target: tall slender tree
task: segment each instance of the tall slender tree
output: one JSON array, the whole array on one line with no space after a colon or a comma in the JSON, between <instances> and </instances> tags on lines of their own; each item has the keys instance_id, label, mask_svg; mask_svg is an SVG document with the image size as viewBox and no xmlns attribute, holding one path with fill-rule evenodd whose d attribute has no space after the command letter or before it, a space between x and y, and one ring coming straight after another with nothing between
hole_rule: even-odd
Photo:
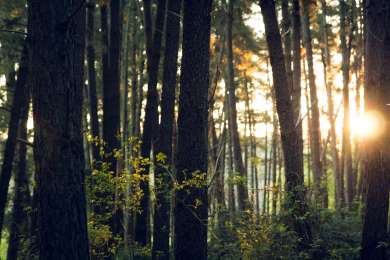
<instances>
[{"instance_id":1,"label":"tall slender tree","mask_svg":"<svg viewBox=\"0 0 390 260\"><path fill-rule=\"evenodd\" d=\"M347 4L344 0L340 0L340 42L342 54L342 63L343 85L343 106L344 110L343 125L343 132L342 161L344 176L346 176L347 182L347 187L346 200L349 206L350 206L353 201L354 196L355 186L354 174L352 164L352 156L350 122L350 109L349 92L350 70L350 63L352 34L350 32L348 39L346 28L353 32L353 28L351 23L347 23L348 8Z\"/></svg>"},{"instance_id":2,"label":"tall slender tree","mask_svg":"<svg viewBox=\"0 0 390 260\"><path fill-rule=\"evenodd\" d=\"M276 105L280 126L280 131L284 157L286 188L287 194L285 202L285 207L294 212L290 216L290 227L294 229L300 237L302 239L300 243L301 247L307 247L311 242L312 237L311 228L304 216L307 211L307 206L305 198L303 168L303 158L300 152L296 152L300 149L298 138L298 132L294 122L294 110L291 99L291 94L288 85L287 75L285 65L280 33L277 20L274 0L263 0L259 2L265 26L266 38L271 62L273 77L273 86L275 93Z\"/></svg>"},{"instance_id":3,"label":"tall slender tree","mask_svg":"<svg viewBox=\"0 0 390 260\"><path fill-rule=\"evenodd\" d=\"M233 151L233 155L234 167L235 172L241 176L242 181L238 183L237 187L238 195L238 207L241 211L249 208L249 202L245 169L242 157L242 153L238 129L237 120L236 97L236 91L234 75L233 52L233 32L234 4L234 0L229 0L228 4L227 23L227 38L226 36L227 50L228 71L227 75L228 81L228 95L229 115L228 119Z\"/></svg>"},{"instance_id":4,"label":"tall slender tree","mask_svg":"<svg viewBox=\"0 0 390 260\"><path fill-rule=\"evenodd\" d=\"M29 58L29 69L31 73L30 81L32 85L33 113L35 130L34 151L36 174L37 205L39 248L39 259L89 259L89 247L87 229L86 204L83 184L84 180L84 165L82 123L83 84L85 37L85 10L84 1L80 0L72 1L50 0L36 1L30 0L29 5Z\"/></svg>"},{"instance_id":5,"label":"tall slender tree","mask_svg":"<svg viewBox=\"0 0 390 260\"><path fill-rule=\"evenodd\" d=\"M31 206L31 202L29 184L29 180L27 170L27 146L26 142L27 138L27 124L29 108L29 89L26 85L26 91L24 100L25 104L21 104L21 118L19 124L19 134L20 142L18 142L18 159L17 166L14 177L15 186L14 187L14 195L12 211L12 218L9 230L9 240L7 252L7 259L16 259L26 257L26 255L22 255L21 252L26 251L25 248L21 248L22 242L27 240L29 236L29 215L28 211Z\"/></svg>"},{"instance_id":6,"label":"tall slender tree","mask_svg":"<svg viewBox=\"0 0 390 260\"><path fill-rule=\"evenodd\" d=\"M303 1L303 17L304 39L304 44L306 51L306 55L308 70L308 74L310 94L311 125L310 133L311 137L311 149L314 183L314 192L316 203L319 203L326 207L328 203L327 189L325 184L326 182L324 175L323 167L321 157L321 143L322 145L320 127L320 116L318 100L317 88L315 80L313 57L312 39L310 25L310 1Z\"/></svg>"},{"instance_id":7,"label":"tall slender tree","mask_svg":"<svg viewBox=\"0 0 390 260\"><path fill-rule=\"evenodd\" d=\"M144 1L145 23L147 61L148 87L146 99L145 116L143 124L143 128L141 148L141 157L145 158L149 158L154 144L157 137L154 130L158 129L158 92L157 87L159 67L161 53L162 37L164 29L166 4L166 0L157 0L157 12L155 22L153 37L150 32L151 22L151 14L147 14L151 11L150 6L146 5L149 1ZM142 245L148 244L150 239L148 233L150 230L148 218L150 217L149 206L150 195L148 177L140 184L143 194L140 202L141 212L137 215L136 226L136 241ZM149 167L145 164L144 176L148 176Z\"/></svg>"},{"instance_id":8,"label":"tall slender tree","mask_svg":"<svg viewBox=\"0 0 390 260\"><path fill-rule=\"evenodd\" d=\"M21 56L21 60L19 69L17 73L17 80L15 83L15 91L13 97L10 119L8 125L8 137L5 145L2 166L1 170L0 187L0 238L3 227L6 207L7 202L9 185L11 177L12 171L18 132L19 124L21 117L22 113L22 109L28 102L27 78L28 76L28 57L27 46L25 46Z\"/></svg>"},{"instance_id":9,"label":"tall slender tree","mask_svg":"<svg viewBox=\"0 0 390 260\"><path fill-rule=\"evenodd\" d=\"M95 4L96 6L95 0L89 0L87 8L87 53L88 75L88 82L89 90L88 88L89 100L90 126L92 137L99 137L100 135L98 113L98 102L97 93L96 74L95 63L96 59L95 48ZM92 146L93 159L97 161L100 160L99 148L96 144Z\"/></svg>"},{"instance_id":10,"label":"tall slender tree","mask_svg":"<svg viewBox=\"0 0 390 260\"><path fill-rule=\"evenodd\" d=\"M199 175L203 176L207 171L207 164L208 158L207 154L208 104L210 45L211 11L212 0L190 0L184 2L183 36L182 51L181 83L179 99L177 159L176 165L177 179L179 183ZM207 236L208 210L207 185L185 187L178 190L176 194L174 214L175 231L174 240L174 251L175 259L184 259L189 258L203 260L207 260Z\"/></svg>"},{"instance_id":11,"label":"tall slender tree","mask_svg":"<svg viewBox=\"0 0 390 260\"><path fill-rule=\"evenodd\" d=\"M162 94L161 103L161 120L156 150L156 154L162 153L167 158L162 162L157 162L157 167L155 172L157 201L154 215L153 246L153 251L152 253L153 259L169 259L169 241L170 219L170 204L171 196L170 191L172 188L171 177L164 167L159 166L159 164L166 164L170 170L173 162L172 151L173 136L175 99L177 80L177 75L180 28L180 16L182 0L169 0L168 5L166 21L165 38L164 63Z\"/></svg>"}]
</instances>

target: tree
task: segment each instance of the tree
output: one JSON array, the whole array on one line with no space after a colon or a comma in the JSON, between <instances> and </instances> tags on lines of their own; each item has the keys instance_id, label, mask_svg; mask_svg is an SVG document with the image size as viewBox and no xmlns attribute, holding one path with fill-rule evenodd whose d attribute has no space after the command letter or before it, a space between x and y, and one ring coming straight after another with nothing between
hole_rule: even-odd
<instances>
[{"instance_id":1,"label":"tree","mask_svg":"<svg viewBox=\"0 0 390 260\"><path fill-rule=\"evenodd\" d=\"M284 57L282 48L281 37L276 16L275 3L273 0L263 0L259 2L265 26L266 38L271 62L273 77L273 87L275 92L276 106L278 116L280 124L280 132L284 157L286 186L287 196L284 207L293 211L290 216L290 225L297 233L301 239L301 246L305 247L309 245L312 237L311 233L311 229L307 221L304 217L307 211L307 205L305 199L303 172L303 160L302 153L298 152L300 148L299 143L298 132L294 122L294 110L291 99L291 95L288 83Z\"/></svg>"},{"instance_id":2,"label":"tree","mask_svg":"<svg viewBox=\"0 0 390 260\"><path fill-rule=\"evenodd\" d=\"M99 137L100 135L98 115L98 102L96 84L96 76L95 61L96 59L94 43L95 45L95 4L96 6L95 0L89 0L87 8L87 53L88 75L89 97L89 107L90 117L91 133L93 137ZM99 148L97 145L93 145L92 152L93 150L93 160L100 161Z\"/></svg>"},{"instance_id":3,"label":"tree","mask_svg":"<svg viewBox=\"0 0 390 260\"><path fill-rule=\"evenodd\" d=\"M368 187L362 237L362 244L361 259L388 259L386 252L386 247L381 245L388 240L388 218L389 196L389 180L388 173L390 169L390 145L389 124L390 80L390 19L389 15L390 9L390 2L383 0L367 0L365 5L366 15L365 23L367 32L366 36L365 67L365 113L375 113L377 120L381 120L379 127L383 130L380 135L365 141L364 148L366 155L365 168Z\"/></svg>"},{"instance_id":4,"label":"tree","mask_svg":"<svg viewBox=\"0 0 390 260\"><path fill-rule=\"evenodd\" d=\"M149 0L144 1L146 48L147 58L148 88L146 100L145 115L142 137L141 150L141 158L149 158L156 136L154 133L157 128L158 130L158 94L157 87L159 67L161 51L162 38L165 20L165 16L166 0L158 0L157 5L157 12L154 31L152 40L151 21L151 9ZM136 241L145 246L149 241L148 229L149 207L149 201L150 200L148 179L141 181L141 188L143 192L140 205L142 211L137 215L136 226ZM148 176L149 167L145 165L144 175Z\"/></svg>"},{"instance_id":5,"label":"tree","mask_svg":"<svg viewBox=\"0 0 390 260\"><path fill-rule=\"evenodd\" d=\"M37 205L39 248L39 259L89 259L85 193L83 185L84 181L84 165L82 123L83 82L85 38L85 16L84 1L80 0L72 1L50 0L37 1L31 0L29 4L29 59L30 80L32 87L33 113L35 130L34 153L36 172Z\"/></svg>"},{"instance_id":6,"label":"tree","mask_svg":"<svg viewBox=\"0 0 390 260\"><path fill-rule=\"evenodd\" d=\"M237 186L238 194L238 207L240 211L245 210L249 208L249 203L247 185L246 174L244 164L243 165L242 153L239 136L237 122L236 95L235 91L236 91L234 79L233 49L233 22L234 0L229 0L228 6L227 23L227 31L226 35L227 51L228 73L227 72L228 84L228 103L229 107L228 114L229 129L231 137L233 153L233 159L234 171L239 174L242 180Z\"/></svg>"},{"instance_id":7,"label":"tree","mask_svg":"<svg viewBox=\"0 0 390 260\"><path fill-rule=\"evenodd\" d=\"M152 253L154 259L169 259L169 242L170 220L170 205L171 197L170 191L172 188L171 177L165 168L158 164L162 163L171 168L173 162L172 158L173 129L175 116L174 115L176 87L177 83L177 75L180 28L180 16L182 0L169 0L166 19L165 40L163 81L161 103L161 122L159 128L159 133L157 141L156 150L157 155L161 153L165 156L165 160L158 162L155 174L156 184L156 204L154 217L153 242L153 249Z\"/></svg>"},{"instance_id":8,"label":"tree","mask_svg":"<svg viewBox=\"0 0 390 260\"><path fill-rule=\"evenodd\" d=\"M178 125L178 138L176 170L178 183L182 183L190 178L204 176L207 171L207 163L208 159L207 152L208 147L207 140L208 99L210 46L211 0L191 0L184 2L183 36L182 51L182 61L180 85ZM175 226L174 245L175 260L189 258L203 260L207 259L207 229L208 209L207 186L203 184L199 186L188 186L176 191L176 205L174 211L174 222Z\"/></svg>"},{"instance_id":9,"label":"tree","mask_svg":"<svg viewBox=\"0 0 390 260\"><path fill-rule=\"evenodd\" d=\"M28 65L27 48L25 45L21 58L20 67L17 73L17 80L15 84L15 88L14 97L12 103L11 113L10 118L8 125L8 137L5 146L1 171L0 186L0 238L4 222L4 218L6 207L8 195L8 190L12 172L19 125L20 120L22 115L23 107L25 107L28 102L27 78L28 76Z\"/></svg>"},{"instance_id":10,"label":"tree","mask_svg":"<svg viewBox=\"0 0 390 260\"><path fill-rule=\"evenodd\" d=\"M310 1L303 1L303 19L304 41L304 45L306 50L306 54L308 69L308 74L310 94L310 98L311 126L310 133L312 161L314 181L314 192L316 203L321 203L325 207L327 207L328 203L327 189L325 184L326 182L324 175L323 167L321 157L321 148L322 144L321 140L320 123L320 116L318 100L317 89L314 72L313 56L312 39L310 25Z\"/></svg>"},{"instance_id":11,"label":"tree","mask_svg":"<svg viewBox=\"0 0 390 260\"><path fill-rule=\"evenodd\" d=\"M18 259L24 257L19 253L26 248L21 248L22 242L27 240L29 233L29 213L28 215L31 199L30 197L29 182L26 165L27 161L26 155L27 151L27 125L29 106L29 87L24 85L25 91L23 98L23 104L21 104L21 117L18 130L19 130L18 156L17 168L14 177L15 184L11 223L9 230L9 240L7 252L7 259ZM26 49L25 48L22 67L25 71L27 64Z\"/></svg>"},{"instance_id":12,"label":"tree","mask_svg":"<svg viewBox=\"0 0 390 260\"><path fill-rule=\"evenodd\" d=\"M351 22L349 28L350 31L348 39L346 30L347 24L346 20L347 14L347 4L344 0L340 0L340 42L342 53L342 63L343 85L343 104L344 108L343 127L342 165L343 165L342 169L347 179L347 192L346 201L350 207L352 203L354 198L355 189L355 185L354 174L352 166L352 159L350 125L350 112L349 91L350 69L351 44L353 32L353 25Z\"/></svg>"}]
</instances>

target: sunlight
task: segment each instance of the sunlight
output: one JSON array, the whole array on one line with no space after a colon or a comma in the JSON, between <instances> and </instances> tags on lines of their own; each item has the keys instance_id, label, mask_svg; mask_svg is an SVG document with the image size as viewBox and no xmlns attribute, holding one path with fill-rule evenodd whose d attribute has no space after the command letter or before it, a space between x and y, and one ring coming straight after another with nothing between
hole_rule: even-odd
<instances>
[{"instance_id":1,"label":"sunlight","mask_svg":"<svg viewBox=\"0 0 390 260\"><path fill-rule=\"evenodd\" d=\"M383 118L379 113L373 111L371 112L367 112L359 117L355 117L351 118L351 129L355 136L362 138L369 139L378 137L383 133L384 127L384 122L385 122Z\"/></svg>"}]
</instances>

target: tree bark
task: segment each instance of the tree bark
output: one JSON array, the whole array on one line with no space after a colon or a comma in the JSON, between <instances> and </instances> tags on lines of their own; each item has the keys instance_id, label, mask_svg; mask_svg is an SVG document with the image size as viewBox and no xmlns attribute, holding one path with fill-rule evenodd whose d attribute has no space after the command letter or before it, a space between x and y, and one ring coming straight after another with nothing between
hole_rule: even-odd
<instances>
[{"instance_id":1,"label":"tree bark","mask_svg":"<svg viewBox=\"0 0 390 260\"><path fill-rule=\"evenodd\" d=\"M161 50L162 36L164 28L166 3L166 0L158 0L157 5L157 12L153 37L151 46L148 46L150 43L149 29L146 30L146 45L148 57L147 63L148 83L145 112L145 118L143 126L143 130L141 148L141 158L150 158L151 151L157 137L154 133L157 128L158 130L158 96L157 85ZM148 244L150 239L148 235L149 204L150 196L148 180L143 180L140 185L143 192L143 195L140 202L141 212L137 215L136 226L136 241L142 245ZM149 167L145 164L144 176L148 176ZM145 13L151 11L150 9L145 9ZM146 26L147 19L145 22L145 28L150 26ZM147 8L145 4L143 8Z\"/></svg>"},{"instance_id":2,"label":"tree bark","mask_svg":"<svg viewBox=\"0 0 390 260\"><path fill-rule=\"evenodd\" d=\"M194 1L184 1L184 10L181 79L181 86L179 100L177 161L176 165L177 179L179 183L207 172L207 158L208 101L210 46L211 8L212 0L198 0ZM202 184L198 187L194 186L179 189L176 193L175 221L174 251L175 259L184 259L189 258L203 260L207 260L207 232L208 212L207 185Z\"/></svg>"},{"instance_id":3,"label":"tree bark","mask_svg":"<svg viewBox=\"0 0 390 260\"><path fill-rule=\"evenodd\" d=\"M304 45L306 50L306 54L308 69L308 75L310 92L311 116L311 131L310 131L312 146L311 155L312 153L312 159L314 182L314 191L315 199L316 203L319 203L324 206L327 205L328 198L327 194L326 181L324 176L323 167L321 159L321 143L320 120L320 116L317 92L317 87L315 83L314 67L313 62L312 39L310 25L310 20L309 13L310 5L309 1L303 1L303 16L304 40Z\"/></svg>"},{"instance_id":4,"label":"tree bark","mask_svg":"<svg viewBox=\"0 0 390 260\"><path fill-rule=\"evenodd\" d=\"M1 167L0 190L0 238L4 223L4 219L8 196L8 192L13 166L15 150L16 146L19 124L20 119L22 114L22 109L28 101L28 90L27 86L28 68L27 46L25 46L22 53L21 58L20 66L17 75L17 80L15 83L15 91L13 97L11 112L9 121L8 126L8 131L7 133L8 137L6 141L4 150L2 168Z\"/></svg>"},{"instance_id":5,"label":"tree bark","mask_svg":"<svg viewBox=\"0 0 390 260\"><path fill-rule=\"evenodd\" d=\"M157 162L157 165L155 174L156 204L154 216L153 242L152 259L169 259L169 241L170 219L170 201L172 185L171 178L164 167L172 168L172 138L175 115L174 111L177 80L178 55L180 30L180 17L182 0L169 0L168 5L166 21L165 38L164 63L162 94L161 103L161 121L159 129L159 133L156 150L156 154L163 153L166 157L165 162ZM164 163L163 167L158 165Z\"/></svg>"},{"instance_id":6,"label":"tree bark","mask_svg":"<svg viewBox=\"0 0 390 260\"><path fill-rule=\"evenodd\" d=\"M387 250L381 243L388 241L388 218L389 196L389 180L388 173L390 169L390 153L389 116L390 108L388 105L390 102L390 30L390 2L385 0L367 0L364 8L366 11L366 18L365 22L367 31L365 61L365 113L376 113L383 129L382 133L378 136L365 140L364 144L365 158L365 167L368 187L362 237L361 252L361 259L388 259Z\"/></svg>"},{"instance_id":7,"label":"tree bark","mask_svg":"<svg viewBox=\"0 0 390 260\"><path fill-rule=\"evenodd\" d=\"M233 52L233 20L234 0L229 0L228 6L227 23L227 38L226 36L227 44L227 51L228 73L227 77L228 79L228 93L229 115L228 121L232 140L233 151L234 171L243 179L237 184L238 198L238 209L241 211L245 210L249 208L249 201L248 194L247 183L244 164L243 165L242 153L239 136L237 122L236 96L235 89L234 75Z\"/></svg>"},{"instance_id":8,"label":"tree bark","mask_svg":"<svg viewBox=\"0 0 390 260\"><path fill-rule=\"evenodd\" d=\"M344 0L340 0L340 39L342 55L342 63L343 85L343 106L344 110L343 125L343 132L342 161L344 175L347 179L347 187L346 200L349 206L351 206L354 197L355 189L355 185L352 163L351 138L350 133L350 116L349 93L350 69L350 47L347 41L346 29L347 25L346 21L347 15L347 5ZM349 30L353 30L350 23ZM351 37L347 40L350 42L352 40Z\"/></svg>"},{"instance_id":9,"label":"tree bark","mask_svg":"<svg viewBox=\"0 0 390 260\"><path fill-rule=\"evenodd\" d=\"M99 123L98 116L98 103L96 81L96 76L95 61L96 59L94 43L95 45L95 0L89 0L87 8L87 58L89 95L90 126L92 137L100 137ZM92 144L93 159L98 162L100 159L99 147L95 144Z\"/></svg>"},{"instance_id":10,"label":"tree bark","mask_svg":"<svg viewBox=\"0 0 390 260\"><path fill-rule=\"evenodd\" d=\"M82 116L85 37L85 15L84 2L80 0L75 1L45 0L43 1L30 1L29 6L29 35L31 39L29 47L29 69L31 73L34 124L35 128L34 153L36 173L39 255L39 259L89 259L89 252L87 228L86 205L84 187L84 166L82 123Z\"/></svg>"},{"instance_id":11,"label":"tree bark","mask_svg":"<svg viewBox=\"0 0 390 260\"><path fill-rule=\"evenodd\" d=\"M29 215L28 210L31 205L31 201L29 187L29 181L27 171L26 162L27 145L23 142L18 142L18 159L17 168L14 180L15 180L15 191L13 203L12 216L12 221L10 225L8 246L7 253L7 259L17 259L27 257L27 255L19 254L24 251L19 251L20 249L21 242L29 237ZM29 105L29 95L27 92L27 97L24 101L27 103L22 104L21 119L19 125L19 138L23 140L27 140L27 125ZM23 250L27 250L24 247Z\"/></svg>"}]
</instances>

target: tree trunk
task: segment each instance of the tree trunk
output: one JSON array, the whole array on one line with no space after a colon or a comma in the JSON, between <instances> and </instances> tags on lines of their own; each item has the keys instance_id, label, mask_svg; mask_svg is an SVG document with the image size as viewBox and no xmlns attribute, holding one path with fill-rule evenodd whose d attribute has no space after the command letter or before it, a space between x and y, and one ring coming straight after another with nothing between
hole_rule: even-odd
<instances>
[{"instance_id":1,"label":"tree trunk","mask_svg":"<svg viewBox=\"0 0 390 260\"><path fill-rule=\"evenodd\" d=\"M29 67L31 74L35 134L34 153L36 169L38 220L40 259L89 259L89 252L87 228L86 205L84 189L84 168L82 120L83 87L85 36L85 11L82 0L70 1L52 0L30 1L29 20L31 24L28 31L31 38Z\"/></svg>"},{"instance_id":2,"label":"tree trunk","mask_svg":"<svg viewBox=\"0 0 390 260\"><path fill-rule=\"evenodd\" d=\"M14 157L18 133L19 123L22 113L22 109L28 102L28 90L27 83L28 71L28 67L27 46L25 46L22 53L21 58L20 66L17 75L17 80L15 84L15 91L13 97L11 112L9 121L8 126L7 139L5 144L3 158L3 162L1 170L0 187L0 239L1 237L1 232L3 228L5 212L7 203L9 185L11 177L13 166Z\"/></svg>"},{"instance_id":3,"label":"tree trunk","mask_svg":"<svg viewBox=\"0 0 390 260\"><path fill-rule=\"evenodd\" d=\"M141 148L141 158L149 158L154 143L157 136L154 132L158 127L158 97L157 86L161 48L162 38L164 27L166 3L166 0L158 0L157 5L157 12L153 37L151 45L150 47L150 38L149 29L146 30L146 46L148 57L147 63L148 83L145 112L145 117L143 129ZM142 245L148 244L150 239L148 236L149 221L148 220L150 215L149 208L150 193L149 190L149 180L147 179L140 182L143 193L140 204L141 212L137 215L136 226L136 241ZM144 176L148 176L149 168L146 164L143 173ZM144 0L145 17L149 15L146 12L152 11L145 4ZM145 28L148 28L152 25L146 25L149 19L145 19Z\"/></svg>"},{"instance_id":4,"label":"tree trunk","mask_svg":"<svg viewBox=\"0 0 390 260\"><path fill-rule=\"evenodd\" d=\"M342 55L342 63L343 85L343 105L344 109L343 126L343 136L342 157L343 163L342 161L344 176L348 177L347 178L347 187L346 200L349 206L352 204L354 196L355 190L355 185L354 176L352 165L351 143L350 128L350 114L349 95L350 53L351 52L350 47L347 42L346 28L347 26L346 20L347 16L347 5L344 0L340 0L340 39ZM350 42L352 40L351 37L347 40Z\"/></svg>"},{"instance_id":5,"label":"tree trunk","mask_svg":"<svg viewBox=\"0 0 390 260\"><path fill-rule=\"evenodd\" d=\"M311 154L312 154L313 173L314 179L314 188L315 202L323 205L327 205L327 191L325 183L323 168L321 158L321 143L320 120L319 103L318 105L317 88L315 82L314 68L313 61L312 40L310 26L310 22L309 11L310 5L309 1L303 1L303 12L304 44L306 51L306 55L308 67L308 74L310 91L311 117L311 131L310 131L312 146Z\"/></svg>"},{"instance_id":6,"label":"tree trunk","mask_svg":"<svg viewBox=\"0 0 390 260\"><path fill-rule=\"evenodd\" d=\"M327 17L327 6L325 0L321 0L321 7L323 11L322 15L321 24L322 38L323 48L321 48L322 58L322 62L324 69L324 79L326 90L327 95L328 111L328 115L330 126L329 135L330 133L330 141L332 160L332 164L334 177L335 189L335 200L336 208L343 207L344 201L344 196L341 187L341 174L339 152L338 153L337 143L336 126L335 121L336 121L334 109L333 94L331 80L328 80L329 71L331 64L331 58L330 54L328 38Z\"/></svg>"},{"instance_id":7,"label":"tree trunk","mask_svg":"<svg viewBox=\"0 0 390 260\"><path fill-rule=\"evenodd\" d=\"M95 61L95 46L94 48L95 40L95 0L89 0L87 8L87 57L88 73L89 99L89 103L90 121L91 133L93 137L100 137L99 125L98 114L98 100L97 95ZM92 148L93 158L96 162L100 160L99 148L97 144L92 144Z\"/></svg>"},{"instance_id":8,"label":"tree trunk","mask_svg":"<svg viewBox=\"0 0 390 260\"><path fill-rule=\"evenodd\" d=\"M199 177L207 173L207 134L209 73L211 10L212 0L199 0L197 1L184 1L183 39L180 95L179 100L177 161L176 165L177 181L181 183L189 178ZM174 251L175 259L184 259L189 258L203 260L207 260L207 230L208 214L207 185L202 184L198 186L193 186L180 189L176 192L175 221Z\"/></svg>"},{"instance_id":9,"label":"tree trunk","mask_svg":"<svg viewBox=\"0 0 390 260\"><path fill-rule=\"evenodd\" d=\"M260 4L265 26L266 35L273 75L273 79L276 102L276 106L280 124L280 130L284 156L285 166L286 189L288 194L286 197L285 204L286 209L293 212L290 216L290 227L294 229L301 239L300 246L307 247L310 243L312 238L310 226L305 218L301 218L307 213L307 205L305 201L303 166L303 159L301 153L297 152L300 148L298 139L298 133L294 123L294 108L290 99L291 95L288 87L288 83L284 60L280 34L277 21L275 6L274 0L262 0Z\"/></svg>"},{"instance_id":10,"label":"tree trunk","mask_svg":"<svg viewBox=\"0 0 390 260\"><path fill-rule=\"evenodd\" d=\"M247 184L245 169L243 162L239 135L238 130L237 121L236 98L234 76L233 51L233 18L234 0L229 0L228 6L227 23L227 44L228 80L228 93L229 115L228 119L229 123L229 129L231 134L233 150L234 171L243 179L237 184L238 198L238 209L241 211L248 209L249 207Z\"/></svg>"},{"instance_id":11,"label":"tree trunk","mask_svg":"<svg viewBox=\"0 0 390 260\"><path fill-rule=\"evenodd\" d=\"M366 158L365 167L368 184L368 189L362 237L362 244L361 259L388 259L386 247L381 244L388 241L388 230L389 184L388 173L390 169L390 153L389 116L390 108L388 105L390 102L390 30L390 2L385 0L367 0L364 8L366 11L366 29L367 31L365 61L365 113L374 113L380 121L382 132L377 135L367 139L364 144L365 158Z\"/></svg>"},{"instance_id":12,"label":"tree trunk","mask_svg":"<svg viewBox=\"0 0 390 260\"><path fill-rule=\"evenodd\" d=\"M26 248L20 249L21 242L29 237L29 215L28 210L31 205L31 201L29 187L29 182L26 165L26 160L27 146L25 142L18 142L18 161L17 168L14 180L15 182L15 191L13 203L12 216L9 233L9 239L7 253L7 259L21 259L28 256L20 253L25 252ZM22 104L21 119L19 126L19 138L23 140L27 140L27 125L29 105L29 96L27 93L26 103Z\"/></svg>"},{"instance_id":13,"label":"tree trunk","mask_svg":"<svg viewBox=\"0 0 390 260\"><path fill-rule=\"evenodd\" d=\"M164 66L161 105L161 121L157 143L156 154L163 153L167 158L162 162L157 162L155 175L156 203L154 218L153 244L152 259L169 259L170 204L171 196L170 192L172 188L171 177L166 171L166 167L172 168L172 140L174 120L175 97L177 82L177 75L180 28L180 17L182 0L169 0L167 13L166 24L164 59ZM164 166L159 165L164 164Z\"/></svg>"}]
</instances>

